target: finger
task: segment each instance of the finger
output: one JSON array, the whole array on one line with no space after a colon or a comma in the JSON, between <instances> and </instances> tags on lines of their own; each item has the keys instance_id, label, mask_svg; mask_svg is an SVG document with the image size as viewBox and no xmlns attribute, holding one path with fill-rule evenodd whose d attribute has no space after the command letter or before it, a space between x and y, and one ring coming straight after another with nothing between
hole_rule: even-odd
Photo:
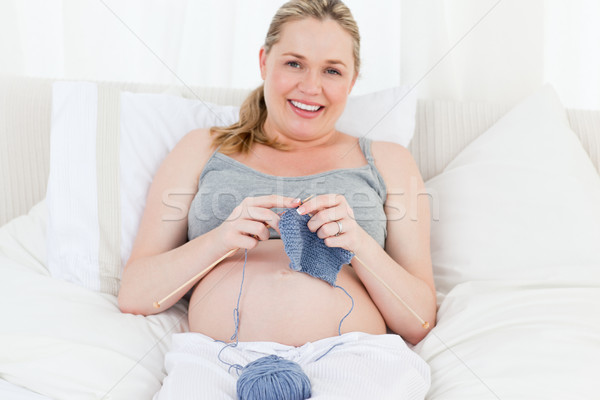
<instances>
[{"instance_id":1,"label":"finger","mask_svg":"<svg viewBox=\"0 0 600 400\"><path fill-rule=\"evenodd\" d=\"M254 248L258 245L259 241L259 240L255 238L250 236L242 235L237 239L235 247L250 250Z\"/></svg>"},{"instance_id":2,"label":"finger","mask_svg":"<svg viewBox=\"0 0 600 400\"><path fill-rule=\"evenodd\" d=\"M248 229L249 230L247 226L240 226L239 223L229 228L223 232L222 239L227 246L231 248L236 248L253 249L258 243L260 239L259 236L253 236L247 233ZM244 221L245 224L252 221Z\"/></svg>"},{"instance_id":3,"label":"finger","mask_svg":"<svg viewBox=\"0 0 600 400\"><path fill-rule=\"evenodd\" d=\"M340 248L344 248L345 250L352 251L351 249L345 247L344 244L344 239L340 236L331 236L324 239L324 243L327 247L334 248L338 247Z\"/></svg>"},{"instance_id":4,"label":"finger","mask_svg":"<svg viewBox=\"0 0 600 400\"><path fill-rule=\"evenodd\" d=\"M250 207L246 210L245 217L251 220L259 221L266 225L275 227L279 224L280 216L276 213L270 209L266 208L258 207Z\"/></svg>"},{"instance_id":5,"label":"finger","mask_svg":"<svg viewBox=\"0 0 600 400\"><path fill-rule=\"evenodd\" d=\"M250 236L258 240L268 240L270 236L268 229L263 223L256 221L248 220L240 221L237 227L238 232L247 236Z\"/></svg>"},{"instance_id":6,"label":"finger","mask_svg":"<svg viewBox=\"0 0 600 400\"><path fill-rule=\"evenodd\" d=\"M313 232L317 231L318 229L328 223L342 219L345 215L343 214L344 208L339 206L330 208L324 209L318 212L308 221L307 225L310 231Z\"/></svg>"},{"instance_id":7,"label":"finger","mask_svg":"<svg viewBox=\"0 0 600 400\"><path fill-rule=\"evenodd\" d=\"M290 208L298 206L300 204L301 200L297 198L288 197L277 195L269 195L265 196L251 197L246 198L243 202L246 206L251 207L276 208Z\"/></svg>"},{"instance_id":8,"label":"finger","mask_svg":"<svg viewBox=\"0 0 600 400\"><path fill-rule=\"evenodd\" d=\"M328 208L339 205L343 196L336 194L327 194L314 197L301 205L298 209L298 213L302 215L307 214L314 214L319 211Z\"/></svg>"},{"instance_id":9,"label":"finger","mask_svg":"<svg viewBox=\"0 0 600 400\"><path fill-rule=\"evenodd\" d=\"M333 221L335 222L330 222L325 224L320 227L317 232L317 236L322 239L324 239L330 237L334 237L339 234L341 234L340 231L337 221Z\"/></svg>"}]
</instances>

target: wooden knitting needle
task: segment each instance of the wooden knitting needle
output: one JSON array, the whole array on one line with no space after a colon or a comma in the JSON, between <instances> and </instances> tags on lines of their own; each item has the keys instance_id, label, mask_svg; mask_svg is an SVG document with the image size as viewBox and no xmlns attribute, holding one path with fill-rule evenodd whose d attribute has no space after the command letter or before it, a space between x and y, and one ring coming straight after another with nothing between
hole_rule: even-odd
<instances>
[{"instance_id":1,"label":"wooden knitting needle","mask_svg":"<svg viewBox=\"0 0 600 400\"><path fill-rule=\"evenodd\" d=\"M356 255L353 257L358 260L365 268L369 272L398 300L403 304L412 315L416 317L416 318L421 324L424 329L428 329L430 325L427 321L425 321L405 302L386 282L382 279Z\"/></svg>"},{"instance_id":2,"label":"wooden knitting needle","mask_svg":"<svg viewBox=\"0 0 600 400\"><path fill-rule=\"evenodd\" d=\"M163 303L169 299L186 286L190 284L199 279L209 272L215 267L222 261L240 249L236 248L231 250L216 261L212 264L193 277L176 289L163 299L159 301L155 301L152 305L156 308L160 308ZM299 203L302 204L314 196L315 195L310 195Z\"/></svg>"},{"instance_id":3,"label":"wooden knitting needle","mask_svg":"<svg viewBox=\"0 0 600 400\"><path fill-rule=\"evenodd\" d=\"M160 308L161 304L168 300L170 298L176 293L181 290L186 286L201 278L204 275L209 272L223 260L239 250L239 247L231 250L216 261L212 264L196 275L182 285L167 296L161 300L153 303L155 308Z\"/></svg>"}]
</instances>

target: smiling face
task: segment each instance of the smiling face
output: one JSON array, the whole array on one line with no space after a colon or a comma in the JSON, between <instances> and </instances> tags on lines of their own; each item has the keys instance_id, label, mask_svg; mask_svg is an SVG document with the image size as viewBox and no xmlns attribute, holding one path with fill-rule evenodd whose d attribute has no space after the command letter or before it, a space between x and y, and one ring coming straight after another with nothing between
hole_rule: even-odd
<instances>
[{"instance_id":1,"label":"smiling face","mask_svg":"<svg viewBox=\"0 0 600 400\"><path fill-rule=\"evenodd\" d=\"M338 23L330 19L320 21L312 17L285 23L281 32L280 40L272 46L268 54L261 48L260 55L260 65L268 114L264 127L266 134L270 137L276 137L279 142L289 144L311 141L321 139L326 140L335 134L335 123L343 112L347 98L354 84L357 75L354 68L353 43L352 38Z\"/></svg>"}]
</instances>

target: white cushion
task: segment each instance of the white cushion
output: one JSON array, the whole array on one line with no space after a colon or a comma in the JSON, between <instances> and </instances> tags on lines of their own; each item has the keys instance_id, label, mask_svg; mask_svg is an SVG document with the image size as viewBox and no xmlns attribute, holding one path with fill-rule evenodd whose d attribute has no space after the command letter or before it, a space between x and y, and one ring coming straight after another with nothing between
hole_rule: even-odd
<instances>
[{"instance_id":1,"label":"white cushion","mask_svg":"<svg viewBox=\"0 0 600 400\"><path fill-rule=\"evenodd\" d=\"M406 148L411 141L415 130L416 118L415 120L417 102L416 91L408 86L401 86L393 88L359 96L351 96L346 105L345 110L335 126L340 131L358 137L367 137L373 140L399 143Z\"/></svg>"},{"instance_id":2,"label":"white cushion","mask_svg":"<svg viewBox=\"0 0 600 400\"><path fill-rule=\"evenodd\" d=\"M570 264L589 266L588 273L597 275L600 268L600 254L597 250L600 239L600 179L577 137L570 129L565 111L553 89L548 85L518 105L469 145L437 176L428 181L426 185L432 199L433 222L431 232L431 246L435 280L438 291L443 296L460 283L476 280L529 279L529 280L570 278Z\"/></svg>"},{"instance_id":3,"label":"white cushion","mask_svg":"<svg viewBox=\"0 0 600 400\"><path fill-rule=\"evenodd\" d=\"M516 280L470 282L459 285L447 295L439 309L437 325L414 349L431 367L431 386L426 400L535 399L596 399L600 388L597 378L600 349L596 332L600 332L600 314L596 311L600 300L599 281L589 282L586 270L571 263L572 281L542 281L536 282Z\"/></svg>"},{"instance_id":4,"label":"white cushion","mask_svg":"<svg viewBox=\"0 0 600 400\"><path fill-rule=\"evenodd\" d=\"M98 276L98 249L99 243L97 187L96 180L97 84L89 83L71 84L67 82L55 82L53 90L52 122L50 144L51 151L50 170L47 193L47 205L49 213L47 242L48 246L48 267L52 276L68 281L78 283L94 290L100 290L100 280Z\"/></svg>"},{"instance_id":5,"label":"white cushion","mask_svg":"<svg viewBox=\"0 0 600 400\"><path fill-rule=\"evenodd\" d=\"M117 294L123 266L129 256L145 204L146 195L154 175L163 159L183 135L194 129L226 125L236 122L239 108L212 104L196 99L188 99L166 94L139 94L124 92L120 94L120 105L115 113L120 112L120 133L107 128L102 116L106 114L107 95L99 96L96 83L78 82L56 82L53 89L53 105L51 141L51 171L47 196L49 216L48 243L48 261L52 275L99 291ZM415 124L416 96L406 88L393 88L381 92L348 98L347 110L338 123L347 133L378 140L394 141L407 147L412 137ZM113 161L119 164L117 179L113 179ZM117 140L107 139L107 135L117 135ZM117 207L108 200L118 198ZM115 224L119 225L116 234L112 231Z\"/></svg>"},{"instance_id":6,"label":"white cushion","mask_svg":"<svg viewBox=\"0 0 600 400\"><path fill-rule=\"evenodd\" d=\"M169 95L153 94L139 94L124 92L121 97L120 187L121 201L121 258L123 266L128 260L144 209L148 191L154 176L162 161L179 140L188 132L199 127L222 126L230 125L238 120L239 107L217 105L196 100L191 100Z\"/></svg>"}]
</instances>

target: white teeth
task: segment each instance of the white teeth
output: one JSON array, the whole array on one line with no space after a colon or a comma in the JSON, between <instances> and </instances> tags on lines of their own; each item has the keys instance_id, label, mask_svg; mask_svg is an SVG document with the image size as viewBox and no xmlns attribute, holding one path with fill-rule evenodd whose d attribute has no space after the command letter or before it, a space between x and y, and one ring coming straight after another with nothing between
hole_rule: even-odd
<instances>
[{"instance_id":1,"label":"white teeth","mask_svg":"<svg viewBox=\"0 0 600 400\"><path fill-rule=\"evenodd\" d=\"M316 105L314 106L308 105L292 100L291 99L291 103L295 106L303 110L315 112L313 111L316 111L321 107Z\"/></svg>"}]
</instances>

